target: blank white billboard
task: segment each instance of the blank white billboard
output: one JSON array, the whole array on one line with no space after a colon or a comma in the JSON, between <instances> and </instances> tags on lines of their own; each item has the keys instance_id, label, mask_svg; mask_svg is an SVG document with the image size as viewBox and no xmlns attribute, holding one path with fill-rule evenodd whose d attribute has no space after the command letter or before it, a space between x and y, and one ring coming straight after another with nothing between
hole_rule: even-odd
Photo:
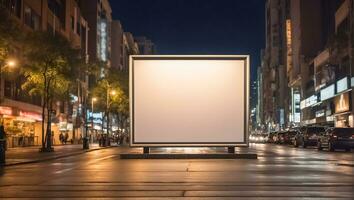
<instances>
[{"instance_id":1,"label":"blank white billboard","mask_svg":"<svg viewBox=\"0 0 354 200\"><path fill-rule=\"evenodd\" d=\"M247 145L249 82L249 56L132 56L130 60L130 80L131 146L226 146Z\"/></svg>"}]
</instances>

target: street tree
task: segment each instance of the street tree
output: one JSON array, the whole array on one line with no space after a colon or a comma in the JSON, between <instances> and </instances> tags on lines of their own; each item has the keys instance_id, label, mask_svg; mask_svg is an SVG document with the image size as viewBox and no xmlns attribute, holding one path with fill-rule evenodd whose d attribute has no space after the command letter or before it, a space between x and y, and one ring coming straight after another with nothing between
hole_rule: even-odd
<instances>
[{"instance_id":1,"label":"street tree","mask_svg":"<svg viewBox=\"0 0 354 200\"><path fill-rule=\"evenodd\" d=\"M110 114L117 116L118 120L129 115L129 106L127 93L128 91L128 84L127 80L128 78L127 73L123 75L120 71L114 71L110 69L105 69L105 76L98 80L96 87L94 87L92 92L92 96L98 97L98 101L95 105L96 109L103 112L108 134L109 129L110 125ZM120 119L119 116L123 116Z\"/></svg>"},{"instance_id":2,"label":"street tree","mask_svg":"<svg viewBox=\"0 0 354 200\"><path fill-rule=\"evenodd\" d=\"M40 95L42 99L42 151L52 151L51 136L51 122L54 100L62 100L70 95L69 94L71 84L75 79L76 74L72 73L75 66L80 63L80 55L78 50L72 48L67 40L60 35L56 35L46 32L34 32L28 35L26 42L25 54L27 62L24 68L24 75L26 79L22 86L22 88L27 90L30 95ZM47 123L45 130L45 122Z\"/></svg>"},{"instance_id":3,"label":"street tree","mask_svg":"<svg viewBox=\"0 0 354 200\"><path fill-rule=\"evenodd\" d=\"M6 60L13 51L17 48L19 48L19 46L24 37L24 35L21 30L20 27L19 23L13 19L7 9L2 6L2 4L0 4L0 55L0 64L4 64Z\"/></svg>"}]
</instances>

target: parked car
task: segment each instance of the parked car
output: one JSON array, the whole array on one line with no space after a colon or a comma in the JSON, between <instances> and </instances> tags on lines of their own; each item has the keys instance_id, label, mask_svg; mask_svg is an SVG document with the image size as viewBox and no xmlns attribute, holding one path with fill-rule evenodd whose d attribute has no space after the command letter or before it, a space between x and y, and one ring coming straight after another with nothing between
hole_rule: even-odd
<instances>
[{"instance_id":1,"label":"parked car","mask_svg":"<svg viewBox=\"0 0 354 200\"><path fill-rule=\"evenodd\" d=\"M294 139L294 138L298 132L295 130L289 130L285 132L282 138L281 144L292 144L292 143Z\"/></svg>"},{"instance_id":2,"label":"parked car","mask_svg":"<svg viewBox=\"0 0 354 200\"><path fill-rule=\"evenodd\" d=\"M275 140L274 140L277 134L277 132L273 132L275 131L271 132L268 134L268 137L267 142L270 143L275 143Z\"/></svg>"},{"instance_id":3,"label":"parked car","mask_svg":"<svg viewBox=\"0 0 354 200\"><path fill-rule=\"evenodd\" d=\"M317 145L318 137L321 134L325 132L325 127L317 126L310 126L308 127L301 127L298 132L295 136L293 140L293 143L294 147L298 147L301 146L304 148L306 148L308 146L315 146Z\"/></svg>"},{"instance_id":4,"label":"parked car","mask_svg":"<svg viewBox=\"0 0 354 200\"><path fill-rule=\"evenodd\" d=\"M264 143L266 142L268 138L267 134L257 133L259 134L251 134L249 138L249 141L252 143Z\"/></svg>"},{"instance_id":5,"label":"parked car","mask_svg":"<svg viewBox=\"0 0 354 200\"><path fill-rule=\"evenodd\" d=\"M278 144L282 144L284 142L284 138L286 133L285 131L281 131L279 132L275 135L276 136L272 138L274 138L274 143Z\"/></svg>"},{"instance_id":6,"label":"parked car","mask_svg":"<svg viewBox=\"0 0 354 200\"><path fill-rule=\"evenodd\" d=\"M318 138L317 146L318 150L323 150L321 149L326 148L330 151L334 151L337 149L343 149L347 151L349 151L354 148L354 128L330 128Z\"/></svg>"}]
</instances>

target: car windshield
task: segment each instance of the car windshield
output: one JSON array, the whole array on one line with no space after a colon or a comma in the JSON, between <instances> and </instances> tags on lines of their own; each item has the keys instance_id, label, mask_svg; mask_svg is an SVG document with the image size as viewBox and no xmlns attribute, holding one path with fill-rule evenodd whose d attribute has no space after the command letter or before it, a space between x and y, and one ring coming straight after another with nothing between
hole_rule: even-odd
<instances>
[{"instance_id":1,"label":"car windshield","mask_svg":"<svg viewBox=\"0 0 354 200\"><path fill-rule=\"evenodd\" d=\"M308 127L307 132L310 133L314 133L312 134L324 132L325 131L324 127Z\"/></svg>"},{"instance_id":2,"label":"car windshield","mask_svg":"<svg viewBox=\"0 0 354 200\"><path fill-rule=\"evenodd\" d=\"M289 131L288 134L293 136L294 135L298 134L297 133L296 131Z\"/></svg>"},{"instance_id":3,"label":"car windshield","mask_svg":"<svg viewBox=\"0 0 354 200\"><path fill-rule=\"evenodd\" d=\"M349 136L354 135L354 128L335 128L333 132L338 136Z\"/></svg>"}]
</instances>

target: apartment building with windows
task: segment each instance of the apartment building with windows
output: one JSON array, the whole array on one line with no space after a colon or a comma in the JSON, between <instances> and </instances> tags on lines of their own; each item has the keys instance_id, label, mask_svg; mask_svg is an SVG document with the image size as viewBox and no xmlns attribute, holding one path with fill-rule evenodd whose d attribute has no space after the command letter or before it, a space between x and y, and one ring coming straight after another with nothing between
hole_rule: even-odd
<instances>
[{"instance_id":1,"label":"apartment building with windows","mask_svg":"<svg viewBox=\"0 0 354 200\"><path fill-rule=\"evenodd\" d=\"M39 1L29 0L1 0L0 4L10 12L12 17L17 21L24 32L37 31L46 31L61 35L68 39L74 48L80 49L83 57L88 58L88 51L87 46L89 26L87 22L81 13L79 0L43 0ZM41 118L41 98L28 95L21 87L21 84L24 80L22 76L13 76L10 74L5 74L1 82L0 107L0 115L9 136L8 143L8 147L39 145L41 140L41 130L40 126ZM69 138L74 138L75 123L76 119L73 115L79 108L85 95L79 92L79 90L84 91L87 86L87 78L84 76L79 78L78 93L71 95L76 99L72 102L55 102L56 115L53 120L52 129L54 132L54 144L59 144L59 132L69 133Z\"/></svg>"}]
</instances>

